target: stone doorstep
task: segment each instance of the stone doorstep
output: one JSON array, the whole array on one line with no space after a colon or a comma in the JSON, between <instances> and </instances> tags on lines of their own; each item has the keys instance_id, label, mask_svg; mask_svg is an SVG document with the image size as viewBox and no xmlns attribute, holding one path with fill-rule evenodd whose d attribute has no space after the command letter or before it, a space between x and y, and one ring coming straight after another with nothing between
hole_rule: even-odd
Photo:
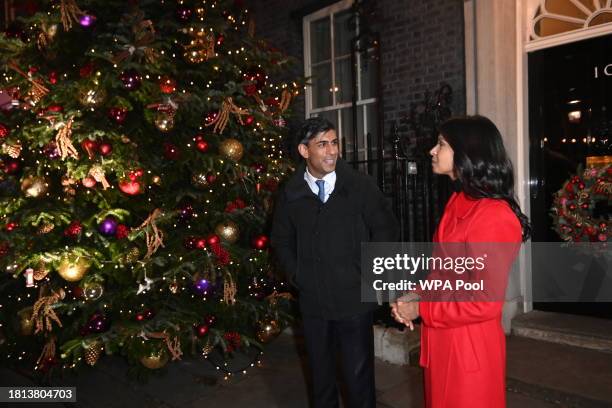
<instances>
[{"instance_id":1,"label":"stone doorstep","mask_svg":"<svg viewBox=\"0 0 612 408\"><path fill-rule=\"evenodd\" d=\"M401 365L417 365L420 342L420 326L416 324L414 332L407 329L401 330L397 328L374 325L374 340L375 356L381 360L392 364Z\"/></svg>"},{"instance_id":2,"label":"stone doorstep","mask_svg":"<svg viewBox=\"0 0 612 408\"><path fill-rule=\"evenodd\" d=\"M511 331L513 335L551 342L607 352L612 352L612 321L604 319L558 313L538 311L533 311L513 318Z\"/></svg>"}]
</instances>

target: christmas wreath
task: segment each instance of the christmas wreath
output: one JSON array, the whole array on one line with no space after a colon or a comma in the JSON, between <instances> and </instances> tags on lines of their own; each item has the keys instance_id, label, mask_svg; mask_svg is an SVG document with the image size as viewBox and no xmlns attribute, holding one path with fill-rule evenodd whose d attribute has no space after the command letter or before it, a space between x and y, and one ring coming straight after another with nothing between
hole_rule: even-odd
<instances>
[{"instance_id":1,"label":"christmas wreath","mask_svg":"<svg viewBox=\"0 0 612 408\"><path fill-rule=\"evenodd\" d=\"M606 242L612 238L612 224L610 214L610 208L612 201L612 164L597 168L589 168L583 171L579 170L577 175L572 176L555 195L551 212L555 230L563 240L568 241Z\"/></svg>"}]
</instances>

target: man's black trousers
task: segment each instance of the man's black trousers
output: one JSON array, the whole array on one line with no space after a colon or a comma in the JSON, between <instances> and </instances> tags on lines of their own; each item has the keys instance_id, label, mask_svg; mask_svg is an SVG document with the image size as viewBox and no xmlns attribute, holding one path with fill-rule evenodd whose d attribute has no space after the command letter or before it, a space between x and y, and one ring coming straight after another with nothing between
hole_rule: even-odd
<instances>
[{"instance_id":1,"label":"man's black trousers","mask_svg":"<svg viewBox=\"0 0 612 408\"><path fill-rule=\"evenodd\" d=\"M347 395L346 408L375 408L374 357L373 332L373 316L371 312L339 320L327 320L315 317L303 316L304 335L311 372L313 387L313 400L315 408L334 408L339 406L339 402L336 369L336 357L339 350L343 382L346 387Z\"/></svg>"}]
</instances>

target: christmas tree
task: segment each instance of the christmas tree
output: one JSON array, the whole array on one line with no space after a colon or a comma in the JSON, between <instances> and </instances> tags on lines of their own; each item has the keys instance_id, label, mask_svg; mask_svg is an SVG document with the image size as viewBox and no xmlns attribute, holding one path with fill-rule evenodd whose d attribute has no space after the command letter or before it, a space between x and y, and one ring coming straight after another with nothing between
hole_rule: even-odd
<instances>
[{"instance_id":1,"label":"christmas tree","mask_svg":"<svg viewBox=\"0 0 612 408\"><path fill-rule=\"evenodd\" d=\"M280 149L289 107L299 88L298 83L272 80L286 73L290 59L254 38L254 24L240 1L98 0L59 0L41 2L0 36L2 80L0 219L0 292L0 354L15 363L28 362L40 372L95 364L105 354L122 354L135 366L156 369L184 355L217 353L229 359L235 349L259 347L279 332L287 317L289 296L275 277L267 246L266 228L272 205L272 194L289 167Z\"/></svg>"}]
</instances>

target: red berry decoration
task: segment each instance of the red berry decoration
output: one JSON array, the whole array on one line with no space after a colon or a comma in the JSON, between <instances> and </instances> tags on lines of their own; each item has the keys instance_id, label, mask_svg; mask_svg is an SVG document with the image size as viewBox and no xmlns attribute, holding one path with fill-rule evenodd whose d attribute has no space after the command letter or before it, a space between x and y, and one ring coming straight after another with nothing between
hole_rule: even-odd
<instances>
[{"instance_id":1,"label":"red berry decoration","mask_svg":"<svg viewBox=\"0 0 612 408\"><path fill-rule=\"evenodd\" d=\"M204 337L208 332L209 330L209 326L206 324L200 324L195 327L195 331L196 335L200 338Z\"/></svg>"},{"instance_id":2,"label":"red berry decoration","mask_svg":"<svg viewBox=\"0 0 612 408\"><path fill-rule=\"evenodd\" d=\"M212 124L216 119L218 114L219 113L215 111L211 111L206 114L204 118L205 124L208 125Z\"/></svg>"},{"instance_id":3,"label":"red berry decoration","mask_svg":"<svg viewBox=\"0 0 612 408\"><path fill-rule=\"evenodd\" d=\"M123 224L119 224L117 227L115 234L116 238L119 239L124 239L128 237L130 232L130 228Z\"/></svg>"},{"instance_id":4,"label":"red berry decoration","mask_svg":"<svg viewBox=\"0 0 612 408\"><path fill-rule=\"evenodd\" d=\"M111 154L113 149L111 144L107 142L103 142L98 145L98 149L99 153L103 156L107 156Z\"/></svg>"},{"instance_id":5,"label":"red berry decoration","mask_svg":"<svg viewBox=\"0 0 612 408\"><path fill-rule=\"evenodd\" d=\"M199 238L196 240L195 247L198 249L205 249L206 247L206 238Z\"/></svg>"},{"instance_id":6,"label":"red berry decoration","mask_svg":"<svg viewBox=\"0 0 612 408\"><path fill-rule=\"evenodd\" d=\"M216 175L212 174L214 173L208 173L206 177L208 183L214 183L216 179Z\"/></svg>"},{"instance_id":7,"label":"red berry decoration","mask_svg":"<svg viewBox=\"0 0 612 408\"><path fill-rule=\"evenodd\" d=\"M202 152L203 153L207 152L209 149L209 143L205 140L204 140L203 136L199 135L195 137L195 145L198 151Z\"/></svg>"},{"instance_id":8,"label":"red berry decoration","mask_svg":"<svg viewBox=\"0 0 612 408\"><path fill-rule=\"evenodd\" d=\"M21 164L19 160L17 159L6 159L4 162L3 168L6 174L14 174L18 173L21 169Z\"/></svg>"},{"instance_id":9,"label":"red berry decoration","mask_svg":"<svg viewBox=\"0 0 612 408\"><path fill-rule=\"evenodd\" d=\"M125 108L117 107L113 107L109 109L108 115L110 119L114 121L118 124L120 125L124 123L127 117L127 112L129 111Z\"/></svg>"},{"instance_id":10,"label":"red berry decoration","mask_svg":"<svg viewBox=\"0 0 612 408\"><path fill-rule=\"evenodd\" d=\"M17 228L18 227L18 223L14 222L8 222L5 227L5 228L7 232L11 232Z\"/></svg>"},{"instance_id":11,"label":"red berry decoration","mask_svg":"<svg viewBox=\"0 0 612 408\"><path fill-rule=\"evenodd\" d=\"M58 80L58 75L56 71L51 71L48 76L48 78L49 82L53 85L57 84Z\"/></svg>"},{"instance_id":12,"label":"red berry decoration","mask_svg":"<svg viewBox=\"0 0 612 408\"><path fill-rule=\"evenodd\" d=\"M268 246L269 242L269 238L265 235L257 235L259 236L255 236L252 240L252 244L253 248L260 250L266 249Z\"/></svg>"},{"instance_id":13,"label":"red berry decoration","mask_svg":"<svg viewBox=\"0 0 612 408\"><path fill-rule=\"evenodd\" d=\"M248 125L252 125L255 121L255 119L253 115L248 115L245 120L245 124Z\"/></svg>"},{"instance_id":14,"label":"red berry decoration","mask_svg":"<svg viewBox=\"0 0 612 408\"><path fill-rule=\"evenodd\" d=\"M206 241L208 245L218 245L220 242L220 237L215 234L211 234L207 236Z\"/></svg>"},{"instance_id":15,"label":"red berry decoration","mask_svg":"<svg viewBox=\"0 0 612 408\"><path fill-rule=\"evenodd\" d=\"M224 42L225 39L223 35L219 34L216 38L216 44L217 46L221 46Z\"/></svg>"},{"instance_id":16,"label":"red berry decoration","mask_svg":"<svg viewBox=\"0 0 612 408\"><path fill-rule=\"evenodd\" d=\"M64 235L70 238L77 238L80 233L81 233L83 228L81 222L76 220L71 222L64 232Z\"/></svg>"},{"instance_id":17,"label":"red berry decoration","mask_svg":"<svg viewBox=\"0 0 612 408\"><path fill-rule=\"evenodd\" d=\"M0 139L3 139L9 136L10 134L10 129L5 125L1 123L0 124Z\"/></svg>"},{"instance_id":18,"label":"red berry decoration","mask_svg":"<svg viewBox=\"0 0 612 408\"><path fill-rule=\"evenodd\" d=\"M159 81L159 87L161 92L165 94L170 94L176 91L176 81L172 78L168 76L162 76Z\"/></svg>"}]
</instances>

